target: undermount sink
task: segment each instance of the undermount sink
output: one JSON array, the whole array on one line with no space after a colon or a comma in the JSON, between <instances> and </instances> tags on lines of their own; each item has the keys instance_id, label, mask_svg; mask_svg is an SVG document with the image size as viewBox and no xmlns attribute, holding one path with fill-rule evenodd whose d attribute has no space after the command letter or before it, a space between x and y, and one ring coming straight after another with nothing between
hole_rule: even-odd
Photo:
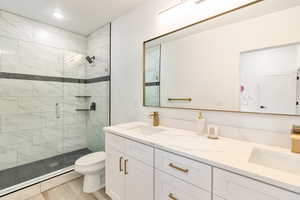
<instances>
[{"instance_id":1,"label":"undermount sink","mask_svg":"<svg viewBox=\"0 0 300 200\"><path fill-rule=\"evenodd\" d=\"M295 154L286 152L280 152L259 148L254 148L249 159L249 162L255 164L262 165L262 166L280 170L286 172L291 173L296 175L300 175L300 155Z\"/></svg>"},{"instance_id":2,"label":"undermount sink","mask_svg":"<svg viewBox=\"0 0 300 200\"><path fill-rule=\"evenodd\" d=\"M142 125L140 126L134 127L127 130L131 130L142 134L149 135L155 134L166 130L164 129L159 127L155 127L151 126Z\"/></svg>"}]
</instances>

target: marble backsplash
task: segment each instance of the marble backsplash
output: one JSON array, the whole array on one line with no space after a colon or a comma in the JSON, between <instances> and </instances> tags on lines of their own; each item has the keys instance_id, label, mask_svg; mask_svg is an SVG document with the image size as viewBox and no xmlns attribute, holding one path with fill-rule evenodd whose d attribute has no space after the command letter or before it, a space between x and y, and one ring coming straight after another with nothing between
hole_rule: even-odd
<instances>
[{"instance_id":1,"label":"marble backsplash","mask_svg":"<svg viewBox=\"0 0 300 200\"><path fill-rule=\"evenodd\" d=\"M216 125L220 127L219 131L221 136L254 143L280 147L285 148L291 148L290 129L293 124L297 124L299 121L298 117L280 116L269 116L266 120L266 115L262 115L238 113L203 111L202 112L208 124ZM187 110L183 109L144 108L141 116L140 114L139 120L151 123L151 120L149 116L150 111L159 111L160 117L161 125L193 131L197 131L196 120L200 111Z\"/></svg>"}]
</instances>

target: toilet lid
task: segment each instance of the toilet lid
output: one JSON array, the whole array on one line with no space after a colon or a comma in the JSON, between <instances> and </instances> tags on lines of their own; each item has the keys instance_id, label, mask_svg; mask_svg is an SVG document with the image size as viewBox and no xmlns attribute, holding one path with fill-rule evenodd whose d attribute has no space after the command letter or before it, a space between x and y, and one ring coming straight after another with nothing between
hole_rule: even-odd
<instances>
[{"instance_id":1,"label":"toilet lid","mask_svg":"<svg viewBox=\"0 0 300 200\"><path fill-rule=\"evenodd\" d=\"M99 163L105 161L106 156L105 152L94 152L96 153L92 153L84 156L78 159L75 163L75 165L91 165Z\"/></svg>"}]
</instances>

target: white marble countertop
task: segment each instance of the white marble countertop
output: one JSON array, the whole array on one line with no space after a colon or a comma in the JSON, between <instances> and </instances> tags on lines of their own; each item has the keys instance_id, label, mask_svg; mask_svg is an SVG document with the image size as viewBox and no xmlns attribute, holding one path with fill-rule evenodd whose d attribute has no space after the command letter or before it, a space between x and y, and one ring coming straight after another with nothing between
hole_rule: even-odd
<instances>
[{"instance_id":1,"label":"white marble countertop","mask_svg":"<svg viewBox=\"0 0 300 200\"><path fill-rule=\"evenodd\" d=\"M122 124L104 128L105 132L109 132L153 147L175 153L197 161L201 162L245 176L288 190L295 192L300 194L300 176L294 174L248 162L254 147L274 151L278 151L288 155L289 156L295 156L300 158L300 155L291 153L289 149L263 145L225 138L221 138L217 140L211 140L204 136L200 136L195 132L160 126L164 131L152 134L141 134L136 128L150 124L139 122L131 122L133 123Z\"/></svg>"}]
</instances>

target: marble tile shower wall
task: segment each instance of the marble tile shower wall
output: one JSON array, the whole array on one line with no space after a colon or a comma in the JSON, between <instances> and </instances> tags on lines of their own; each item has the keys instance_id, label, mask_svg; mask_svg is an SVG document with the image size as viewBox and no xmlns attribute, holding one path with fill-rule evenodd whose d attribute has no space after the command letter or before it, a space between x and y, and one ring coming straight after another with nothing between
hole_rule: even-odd
<instances>
[{"instance_id":1,"label":"marble tile shower wall","mask_svg":"<svg viewBox=\"0 0 300 200\"><path fill-rule=\"evenodd\" d=\"M87 103L84 99L74 98L78 95L85 95L86 91L86 84L74 83L41 81L8 79L0 78L0 170L28 163L49 157L87 147L86 124L86 113L75 112L75 108L86 107ZM86 78L86 66L84 58L87 50L87 37L78 35L56 28L32 21L0 10L0 72L18 73L25 74L49 76L75 78L79 79Z\"/></svg>"},{"instance_id":2,"label":"marble tile shower wall","mask_svg":"<svg viewBox=\"0 0 300 200\"><path fill-rule=\"evenodd\" d=\"M95 112L91 112L87 117L88 141L88 146L91 150L96 151L104 150L104 138L103 127L109 125L109 82L105 82L99 82L95 83L87 84L87 93L92 96L89 100L91 104L91 102L95 102L97 106L97 110ZM90 79L97 77L101 77L110 75L110 25L105 25L93 33L88 37L88 55L96 57L95 63L87 67L87 78ZM101 140L97 139L101 137Z\"/></svg>"}]
</instances>

